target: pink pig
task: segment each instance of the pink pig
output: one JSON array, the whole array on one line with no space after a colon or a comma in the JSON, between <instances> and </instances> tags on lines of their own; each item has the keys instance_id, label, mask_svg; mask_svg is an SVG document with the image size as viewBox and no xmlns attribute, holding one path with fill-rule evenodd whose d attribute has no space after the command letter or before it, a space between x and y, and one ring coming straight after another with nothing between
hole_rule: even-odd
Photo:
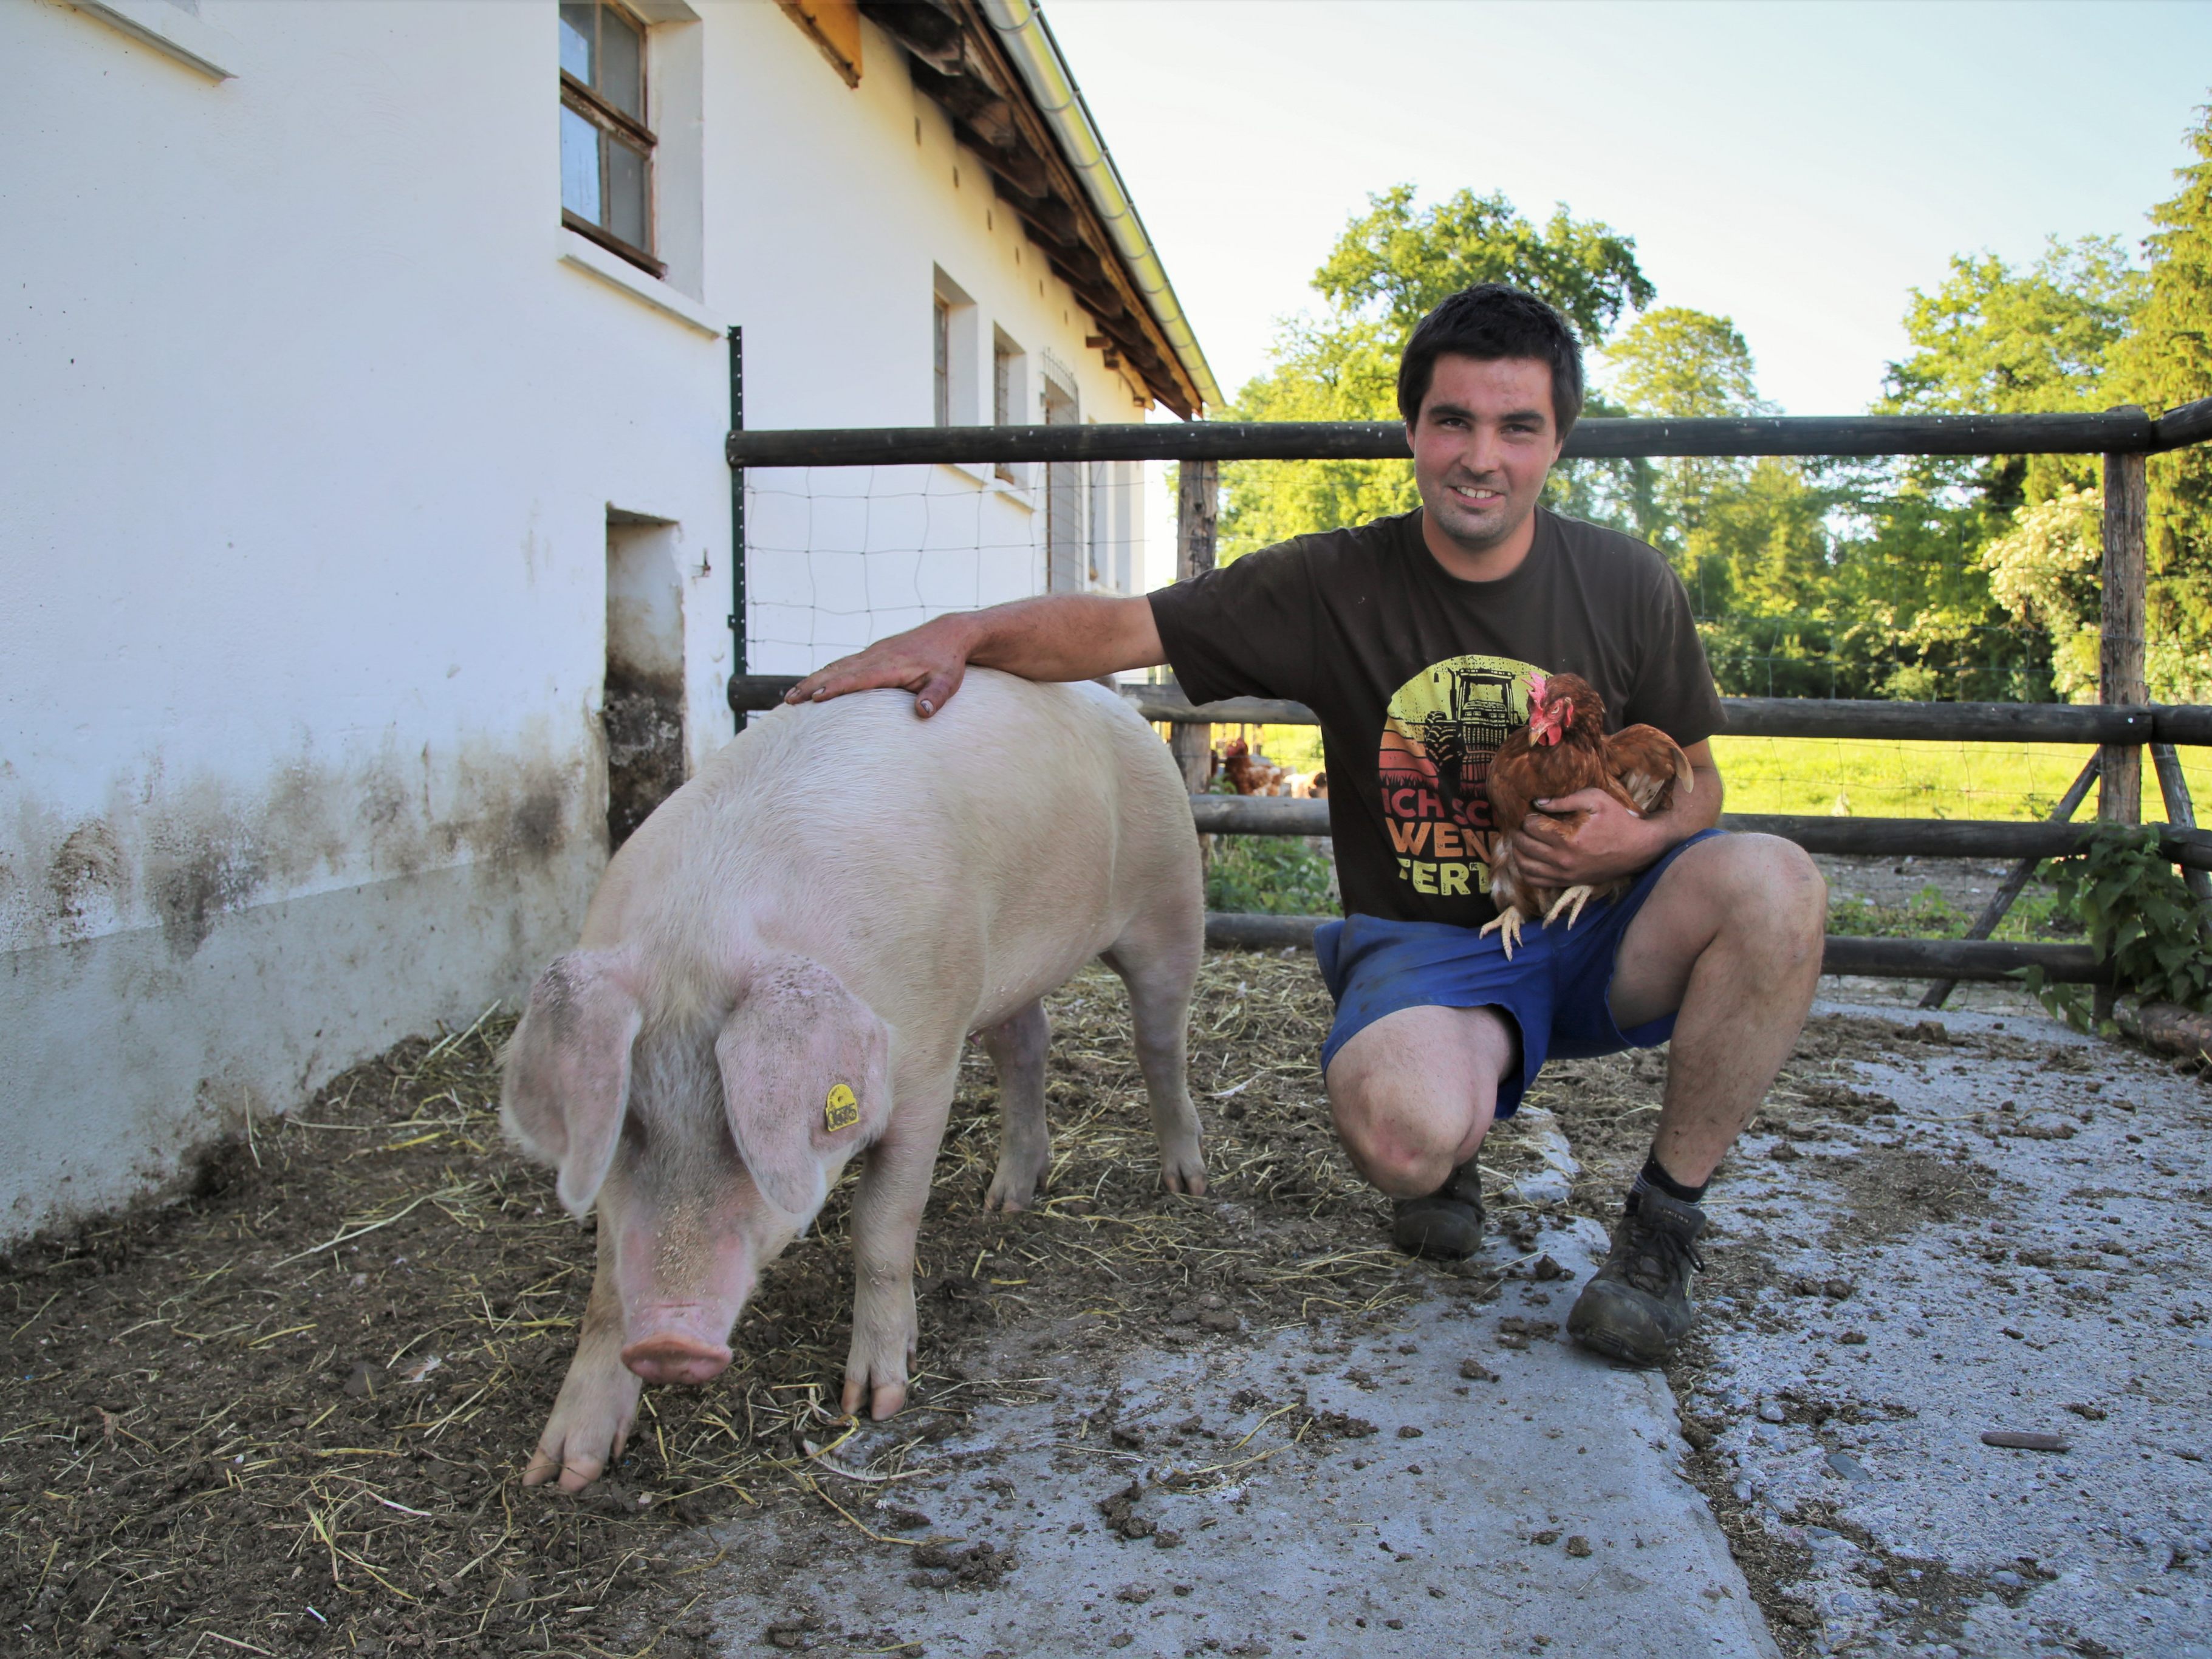
<instances>
[{"instance_id":1,"label":"pink pig","mask_svg":"<svg viewBox=\"0 0 2212 1659\"><path fill-rule=\"evenodd\" d=\"M1043 1092L1048 1028L1040 1000L1098 955L1125 981L1167 1187L1195 1195L1206 1190L1199 1127L1185 1083L1185 1026L1203 939L1201 883L1187 794L1168 750L1121 698L1095 684L1041 684L977 670L940 714L917 722L905 693L878 691L771 713L726 747L618 850L589 908L580 944L538 977L507 1056L502 1118L525 1148L557 1168L560 1201L578 1218L598 1209L597 1269L575 1354L524 1480L580 1490L622 1452L644 1382L705 1383L730 1364L729 1335L763 1267L811 1223L848 1159L866 1154L853 1210L857 1290L842 1406L885 1419L903 1406L918 1334L912 1281L916 1238L966 1037L978 1033L998 1070L1005 1121L988 1206L1020 1210L1040 1191L1051 1160Z\"/></svg>"}]
</instances>

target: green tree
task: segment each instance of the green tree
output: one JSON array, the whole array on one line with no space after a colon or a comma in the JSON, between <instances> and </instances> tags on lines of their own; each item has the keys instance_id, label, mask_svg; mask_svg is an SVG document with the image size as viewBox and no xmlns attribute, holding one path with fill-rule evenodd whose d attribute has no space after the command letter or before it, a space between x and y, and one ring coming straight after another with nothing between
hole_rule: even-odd
<instances>
[{"instance_id":1,"label":"green tree","mask_svg":"<svg viewBox=\"0 0 2212 1659\"><path fill-rule=\"evenodd\" d=\"M2067 487L2046 501L2026 504L2015 512L2012 526L1982 550L1981 564L1990 574L1993 598L2020 620L2042 629L2052 642L2053 689L2068 701L2095 702L2099 685L2102 492Z\"/></svg>"},{"instance_id":2,"label":"green tree","mask_svg":"<svg viewBox=\"0 0 2212 1659\"><path fill-rule=\"evenodd\" d=\"M1366 211L1352 216L1313 283L1328 306L1322 316L1286 321L1279 330L1271 368L1246 384L1224 416L1245 420L1396 420L1395 383L1399 354L1419 317L1448 295L1477 281L1505 281L1538 294L1559 307L1588 342L1601 339L1623 312L1649 304L1654 291L1635 259L1633 240L1596 222L1576 222L1562 204L1540 228L1523 217L1503 195L1480 197L1467 189L1430 208L1419 207L1412 185L1400 185L1370 198ZM1419 505L1407 462L1228 463L1222 471L1221 548L1224 558L1300 534L1358 523ZM1560 479L1554 494L1571 494L1577 479Z\"/></svg>"},{"instance_id":3,"label":"green tree","mask_svg":"<svg viewBox=\"0 0 2212 1659\"><path fill-rule=\"evenodd\" d=\"M1698 418L1770 414L1775 408L1759 397L1753 354L1731 319L1680 306L1648 310L1604 349L1601 357L1608 374L1608 392L1620 414L1664 418ZM1743 486L1752 471L1746 461L1727 458L1675 458L1656 464L1638 461L1628 513L1637 533L1671 554L1705 611L1723 604L1727 572L1711 565L1712 550L1693 556L1685 544L1701 527L1716 492ZM1770 496L1778 474L1770 471L1762 499Z\"/></svg>"},{"instance_id":4,"label":"green tree","mask_svg":"<svg viewBox=\"0 0 2212 1659\"><path fill-rule=\"evenodd\" d=\"M2196 159L2176 171L2182 189L2153 210L2147 295L2132 334L2116 352L2116 386L2122 395L2156 413L2212 395L2212 108L2207 108L2185 137ZM2212 641L2212 453L2201 445L2152 458L2149 463L2150 635L2197 655Z\"/></svg>"},{"instance_id":5,"label":"green tree","mask_svg":"<svg viewBox=\"0 0 2212 1659\"><path fill-rule=\"evenodd\" d=\"M1686 419L1775 413L1758 394L1754 362L1746 341L1729 319L1678 306L1648 310L1603 349L1603 359L1612 372L1608 387L1613 398L1634 414Z\"/></svg>"},{"instance_id":6,"label":"green tree","mask_svg":"<svg viewBox=\"0 0 2212 1659\"><path fill-rule=\"evenodd\" d=\"M1370 198L1368 212L1352 220L1312 284L1344 317L1369 316L1384 323L1401 343L1423 315L1455 291L1480 282L1507 283L1540 295L1563 313L1587 343L1603 339L1624 310L1647 306L1656 293L1636 261L1633 240L1599 222L1576 222L1561 203L1541 230L1522 216L1502 192L1483 197L1465 189L1425 211L1416 207L1414 186L1402 184Z\"/></svg>"},{"instance_id":7,"label":"green tree","mask_svg":"<svg viewBox=\"0 0 2212 1659\"><path fill-rule=\"evenodd\" d=\"M2113 354L2142 304L2146 279L2115 237L2084 237L2069 244L2053 237L2033 266L2016 271L1994 255L1953 256L1948 278L1931 294L1915 289L1904 323L1913 353L1888 367L1880 413L2031 413L2101 409L2116 401L2111 381ZM1924 465L1912 471L1928 482L1970 483L1997 513L2008 514L2024 501L2049 500L2063 488L2093 485L2094 462L2088 458L2044 456Z\"/></svg>"},{"instance_id":8,"label":"green tree","mask_svg":"<svg viewBox=\"0 0 2212 1659\"><path fill-rule=\"evenodd\" d=\"M1833 598L1838 676L1869 694L1926 698L2043 698L2052 693L2053 650L2076 651L2069 631L1993 593L1986 549L2020 527L2021 509L2073 496L2097 483L2094 458L2045 456L1975 460L1935 459L1835 466L1837 507L1856 528L1838 551ZM2033 265L2017 270L1993 255L1954 256L1945 281L1931 291L1914 289L1903 322L1912 352L1889 367L1877 413L2046 412L2107 407L2113 401L2112 356L2142 302L2144 279L2115 238L2087 237L2068 244L2053 238Z\"/></svg>"}]
</instances>

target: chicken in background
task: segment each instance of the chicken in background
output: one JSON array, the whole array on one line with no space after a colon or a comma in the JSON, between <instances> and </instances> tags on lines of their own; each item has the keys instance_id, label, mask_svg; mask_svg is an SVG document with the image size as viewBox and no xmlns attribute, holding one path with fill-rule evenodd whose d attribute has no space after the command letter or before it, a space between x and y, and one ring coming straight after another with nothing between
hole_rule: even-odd
<instances>
[{"instance_id":1,"label":"chicken in background","mask_svg":"<svg viewBox=\"0 0 2212 1659\"><path fill-rule=\"evenodd\" d=\"M1640 816L1667 809L1677 784L1686 793L1693 789L1693 770L1680 745L1656 727L1638 724L1607 737L1603 701L1595 689L1578 676L1531 676L1529 721L1502 743L1490 763L1486 786L1495 830L1491 863L1491 892L1501 912L1480 932L1500 931L1508 958L1520 941L1522 926L1540 913L1547 926L1565 908L1571 928L1589 899L1613 897L1629 889L1632 878L1555 890L1538 886L1522 872L1510 842L1539 800L1559 799L1587 788L1601 788ZM1571 840L1590 815L1579 811L1553 815Z\"/></svg>"},{"instance_id":2,"label":"chicken in background","mask_svg":"<svg viewBox=\"0 0 2212 1659\"><path fill-rule=\"evenodd\" d=\"M1328 794L1327 773L1299 774L1252 752L1243 738L1232 739L1221 753L1220 773L1228 778L1236 794L1326 799Z\"/></svg>"}]
</instances>

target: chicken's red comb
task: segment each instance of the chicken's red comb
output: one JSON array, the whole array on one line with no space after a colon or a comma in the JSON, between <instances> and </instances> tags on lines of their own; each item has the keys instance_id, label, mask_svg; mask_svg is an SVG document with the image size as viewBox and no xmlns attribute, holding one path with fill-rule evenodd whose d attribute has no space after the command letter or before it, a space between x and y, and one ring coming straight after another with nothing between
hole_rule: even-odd
<instances>
[{"instance_id":1,"label":"chicken's red comb","mask_svg":"<svg viewBox=\"0 0 2212 1659\"><path fill-rule=\"evenodd\" d=\"M1529 678L1528 686L1531 702L1540 702L1545 696L1547 684L1547 676L1540 672L1532 672Z\"/></svg>"}]
</instances>

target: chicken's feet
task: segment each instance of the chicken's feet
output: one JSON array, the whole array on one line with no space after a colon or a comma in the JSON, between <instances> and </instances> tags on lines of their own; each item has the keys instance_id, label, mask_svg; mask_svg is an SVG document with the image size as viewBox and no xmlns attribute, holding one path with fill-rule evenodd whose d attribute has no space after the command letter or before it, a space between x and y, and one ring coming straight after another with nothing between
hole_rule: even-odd
<instances>
[{"instance_id":1,"label":"chicken's feet","mask_svg":"<svg viewBox=\"0 0 2212 1659\"><path fill-rule=\"evenodd\" d=\"M1578 884L1561 891L1544 916L1544 925L1548 927L1571 902L1571 908L1565 925L1571 929L1578 919L1585 904L1596 890L1590 885Z\"/></svg>"},{"instance_id":2,"label":"chicken's feet","mask_svg":"<svg viewBox=\"0 0 2212 1659\"><path fill-rule=\"evenodd\" d=\"M1500 932L1502 944L1507 960L1510 960L1514 951L1521 942L1522 927L1526 919L1516 906L1509 905L1494 918L1480 929L1478 938L1486 936L1494 930Z\"/></svg>"}]
</instances>

